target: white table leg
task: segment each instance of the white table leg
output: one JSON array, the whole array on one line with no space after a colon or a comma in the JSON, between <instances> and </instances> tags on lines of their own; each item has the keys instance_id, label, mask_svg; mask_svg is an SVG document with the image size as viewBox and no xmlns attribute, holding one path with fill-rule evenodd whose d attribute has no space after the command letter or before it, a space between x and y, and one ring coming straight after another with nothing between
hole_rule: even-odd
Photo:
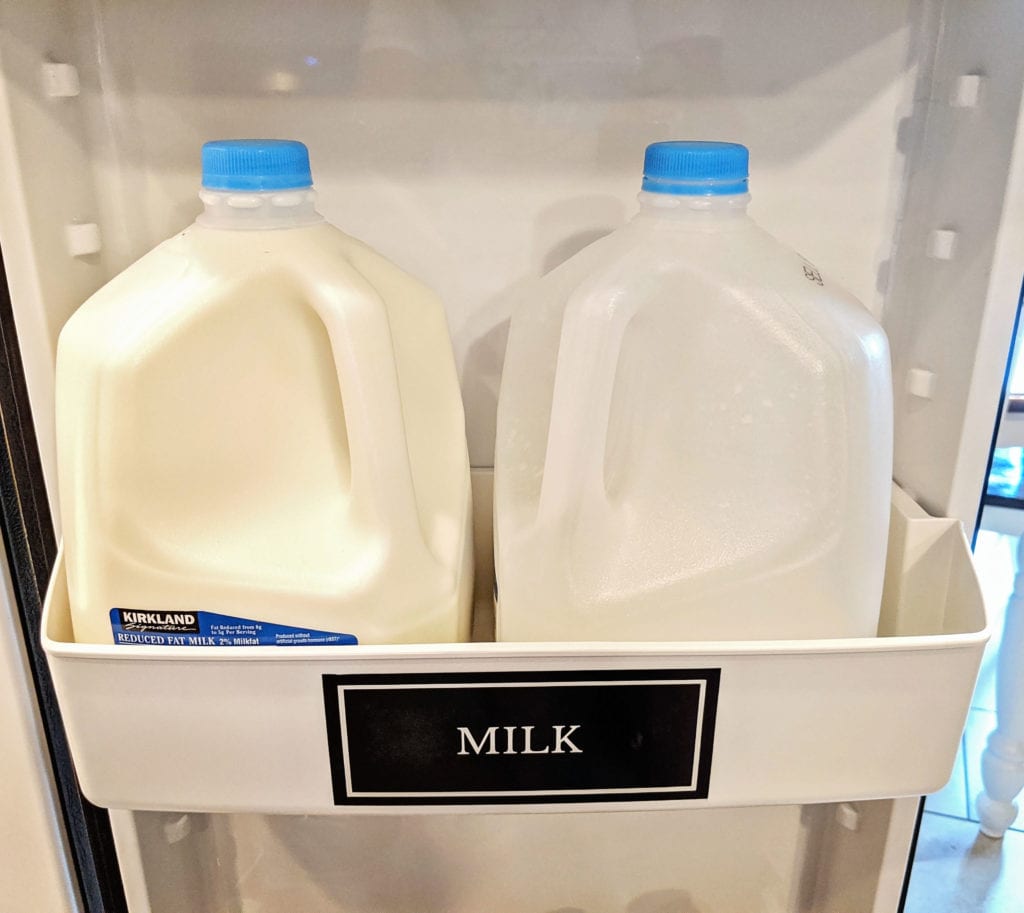
<instances>
[{"instance_id":1,"label":"white table leg","mask_svg":"<svg viewBox=\"0 0 1024 913\"><path fill-rule=\"evenodd\" d=\"M1001 838L1015 819L1019 808L1015 799L1024 787L1024 536L1022 536L1017 551L1018 567L1013 591L1007 603L1005 626L997 663L997 728L990 736L982 756L982 777L984 789L977 797L981 831L989 837Z\"/></svg>"}]
</instances>

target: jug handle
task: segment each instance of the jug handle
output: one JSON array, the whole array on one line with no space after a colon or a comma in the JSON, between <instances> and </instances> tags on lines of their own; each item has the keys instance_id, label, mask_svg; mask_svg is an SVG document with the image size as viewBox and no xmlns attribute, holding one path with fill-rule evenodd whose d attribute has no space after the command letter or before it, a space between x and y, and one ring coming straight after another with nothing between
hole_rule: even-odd
<instances>
[{"instance_id":1,"label":"jug handle","mask_svg":"<svg viewBox=\"0 0 1024 913\"><path fill-rule=\"evenodd\" d=\"M329 256L310 251L296 265L295 276L306 298L324 324L330 342L342 398L351 465L351 495L355 513L394 533L405 562L413 556L409 550L419 545L422 559L430 556L420 521L410 463L390 325L384 300L360 272L341 255ZM312 281L311 277L335 277L337 281Z\"/></svg>"},{"instance_id":2,"label":"jug handle","mask_svg":"<svg viewBox=\"0 0 1024 913\"><path fill-rule=\"evenodd\" d=\"M547 444L538 510L538 522L545 525L560 525L575 515L585 492L592 492L596 503L608 500L604 480L605 451L619 355L627 326L636 313L643 296L614 278L621 263L574 290L567 303L562 322Z\"/></svg>"}]
</instances>

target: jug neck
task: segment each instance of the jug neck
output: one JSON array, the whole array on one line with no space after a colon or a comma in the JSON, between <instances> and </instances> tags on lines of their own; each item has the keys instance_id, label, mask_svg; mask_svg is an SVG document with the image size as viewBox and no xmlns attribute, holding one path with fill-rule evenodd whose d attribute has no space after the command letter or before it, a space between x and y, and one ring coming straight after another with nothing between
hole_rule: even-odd
<instances>
[{"instance_id":1,"label":"jug neck","mask_svg":"<svg viewBox=\"0 0 1024 913\"><path fill-rule=\"evenodd\" d=\"M707 225L721 223L738 223L746 218L750 197L748 193L700 196L696 195L678 195L641 191L637 196L640 206L637 219L654 219L699 225Z\"/></svg>"},{"instance_id":2,"label":"jug neck","mask_svg":"<svg viewBox=\"0 0 1024 913\"><path fill-rule=\"evenodd\" d=\"M268 230L304 227L322 222L323 218L315 209L315 193L310 187L287 190L263 191L227 191L204 188L198 194L205 208L197 219L197 223L208 228L230 230Z\"/></svg>"}]
</instances>

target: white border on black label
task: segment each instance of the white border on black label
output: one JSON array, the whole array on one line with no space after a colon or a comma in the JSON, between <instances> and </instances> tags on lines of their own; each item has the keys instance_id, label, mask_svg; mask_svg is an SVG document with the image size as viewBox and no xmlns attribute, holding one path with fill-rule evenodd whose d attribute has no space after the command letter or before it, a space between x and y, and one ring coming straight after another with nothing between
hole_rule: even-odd
<instances>
[{"instance_id":1,"label":"white border on black label","mask_svg":"<svg viewBox=\"0 0 1024 913\"><path fill-rule=\"evenodd\" d=\"M391 797L412 799L431 798L526 796L544 797L548 796L665 793L691 793L697 789L697 784L707 685L704 679L657 679L645 680L502 682L465 684L459 683L421 684L337 685L341 733L341 743L347 796L354 799ZM632 787L613 787L597 789L505 790L470 791L432 791L410 792L386 791L357 791L353 788L345 710L345 692L349 690L395 690L487 688L513 688L519 685L556 688L566 687L652 685L673 686L698 686L699 691L692 770L689 784L676 786Z\"/></svg>"}]
</instances>

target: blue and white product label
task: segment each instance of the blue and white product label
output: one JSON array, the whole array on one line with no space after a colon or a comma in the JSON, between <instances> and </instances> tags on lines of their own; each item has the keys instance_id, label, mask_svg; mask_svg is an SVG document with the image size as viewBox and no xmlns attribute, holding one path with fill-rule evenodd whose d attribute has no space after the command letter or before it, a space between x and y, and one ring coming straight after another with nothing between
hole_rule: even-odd
<instances>
[{"instance_id":1,"label":"blue and white product label","mask_svg":"<svg viewBox=\"0 0 1024 913\"><path fill-rule=\"evenodd\" d=\"M271 623L202 611L162 611L115 608L109 612L115 644L167 646L294 646L353 645L359 643L355 635L320 631Z\"/></svg>"}]
</instances>

